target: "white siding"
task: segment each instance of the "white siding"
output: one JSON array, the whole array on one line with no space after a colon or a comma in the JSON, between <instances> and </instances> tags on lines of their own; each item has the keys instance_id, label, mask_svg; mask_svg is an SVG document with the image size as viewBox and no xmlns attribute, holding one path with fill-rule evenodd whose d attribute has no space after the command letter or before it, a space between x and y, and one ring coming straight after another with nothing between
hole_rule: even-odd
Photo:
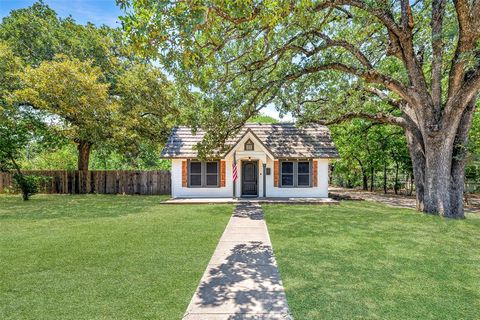
<instances>
[{"instance_id":1,"label":"white siding","mask_svg":"<svg viewBox=\"0 0 480 320\"><path fill-rule=\"evenodd\" d=\"M267 168L270 167L271 169L271 175L267 175L266 184L266 190L267 188L266 196L269 197L328 197L328 159L314 159L318 161L318 166L317 187L303 188L286 188L274 187L274 176L273 161L269 160L267 162Z\"/></svg>"},{"instance_id":2,"label":"white siding","mask_svg":"<svg viewBox=\"0 0 480 320\"><path fill-rule=\"evenodd\" d=\"M317 159L318 165L317 187L305 188L283 188L275 187L273 182L274 176L273 160L264 152L263 146L260 145L253 136L248 135L237 144L237 154L236 158L237 162L238 178L236 182L236 196L241 197L241 160L258 160L258 193L259 197L263 197L263 169L262 164L266 162L268 168L271 170L271 174L266 176L266 197L328 197L328 159ZM176 159L172 160L172 197L176 198L181 197L232 197L233 193L232 172L233 152L226 159L226 187L214 188L190 188L182 187L182 159ZM249 137L254 143L254 152L244 152L244 143Z\"/></svg>"},{"instance_id":3,"label":"white siding","mask_svg":"<svg viewBox=\"0 0 480 320\"><path fill-rule=\"evenodd\" d=\"M233 192L232 187L232 162L227 159L226 162L226 187L206 188L194 188L182 187L182 159L173 159L172 162L171 176L172 186L172 198L195 197L232 197Z\"/></svg>"}]
</instances>

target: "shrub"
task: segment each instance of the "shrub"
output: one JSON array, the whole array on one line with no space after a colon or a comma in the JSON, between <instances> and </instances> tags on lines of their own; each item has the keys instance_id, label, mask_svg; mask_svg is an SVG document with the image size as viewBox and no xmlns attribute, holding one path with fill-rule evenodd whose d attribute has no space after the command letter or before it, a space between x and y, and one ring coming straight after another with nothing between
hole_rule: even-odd
<instances>
[{"instance_id":1,"label":"shrub","mask_svg":"<svg viewBox=\"0 0 480 320\"><path fill-rule=\"evenodd\" d=\"M29 200L30 197L38 192L38 187L41 181L44 180L44 177L31 175L25 175L17 173L16 173L12 175L15 182L15 186L21 190L23 198L24 201Z\"/></svg>"}]
</instances>

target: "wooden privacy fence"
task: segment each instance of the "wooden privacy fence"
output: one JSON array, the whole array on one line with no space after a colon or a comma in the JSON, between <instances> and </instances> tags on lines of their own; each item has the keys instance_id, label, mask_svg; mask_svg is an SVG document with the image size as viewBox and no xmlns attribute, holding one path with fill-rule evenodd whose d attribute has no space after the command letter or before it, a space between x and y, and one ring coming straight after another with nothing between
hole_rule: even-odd
<instances>
[{"instance_id":1,"label":"wooden privacy fence","mask_svg":"<svg viewBox=\"0 0 480 320\"><path fill-rule=\"evenodd\" d=\"M33 170L31 171L22 171L27 175L35 175L48 177L40 183L39 193L56 194L78 194L82 185L86 181L87 193L112 194L133 194L152 195L171 194L171 183L170 172L162 170L156 171L137 171L127 170L105 171L89 171L86 175L80 171L49 171ZM14 188L12 174L8 173L0 173L0 193L10 191Z\"/></svg>"}]
</instances>

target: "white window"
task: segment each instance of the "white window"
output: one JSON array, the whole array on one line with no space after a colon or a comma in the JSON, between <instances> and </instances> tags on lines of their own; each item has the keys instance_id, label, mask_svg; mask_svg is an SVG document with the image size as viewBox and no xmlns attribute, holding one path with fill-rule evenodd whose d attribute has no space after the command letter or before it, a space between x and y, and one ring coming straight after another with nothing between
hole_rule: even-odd
<instances>
[{"instance_id":1,"label":"white window","mask_svg":"<svg viewBox=\"0 0 480 320\"><path fill-rule=\"evenodd\" d=\"M288 187L293 187L294 185L294 162L292 161L282 161L281 164L281 186Z\"/></svg>"},{"instance_id":2,"label":"white window","mask_svg":"<svg viewBox=\"0 0 480 320\"><path fill-rule=\"evenodd\" d=\"M246 151L254 151L254 143L249 139L245 142L244 149Z\"/></svg>"},{"instance_id":3,"label":"white window","mask_svg":"<svg viewBox=\"0 0 480 320\"><path fill-rule=\"evenodd\" d=\"M309 161L301 161L297 162L297 186L301 186L306 187L310 186L310 179L311 175L310 172L310 168L311 166Z\"/></svg>"},{"instance_id":4,"label":"white window","mask_svg":"<svg viewBox=\"0 0 480 320\"><path fill-rule=\"evenodd\" d=\"M287 160L285 161L281 161L281 165L280 172L281 176L280 179L281 183L281 187L311 187L311 161L304 160L300 161L293 161Z\"/></svg>"},{"instance_id":5,"label":"white window","mask_svg":"<svg viewBox=\"0 0 480 320\"><path fill-rule=\"evenodd\" d=\"M190 161L188 169L188 177L189 187L196 187L200 188L211 187L219 187L219 161Z\"/></svg>"}]
</instances>

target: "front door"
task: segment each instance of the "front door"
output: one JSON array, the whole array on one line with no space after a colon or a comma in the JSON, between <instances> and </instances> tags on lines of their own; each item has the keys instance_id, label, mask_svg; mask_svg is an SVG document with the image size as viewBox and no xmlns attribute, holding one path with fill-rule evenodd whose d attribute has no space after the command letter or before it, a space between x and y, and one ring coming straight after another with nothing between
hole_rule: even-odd
<instances>
[{"instance_id":1,"label":"front door","mask_svg":"<svg viewBox=\"0 0 480 320\"><path fill-rule=\"evenodd\" d=\"M258 165L256 161L242 161L242 196L258 196Z\"/></svg>"}]
</instances>

